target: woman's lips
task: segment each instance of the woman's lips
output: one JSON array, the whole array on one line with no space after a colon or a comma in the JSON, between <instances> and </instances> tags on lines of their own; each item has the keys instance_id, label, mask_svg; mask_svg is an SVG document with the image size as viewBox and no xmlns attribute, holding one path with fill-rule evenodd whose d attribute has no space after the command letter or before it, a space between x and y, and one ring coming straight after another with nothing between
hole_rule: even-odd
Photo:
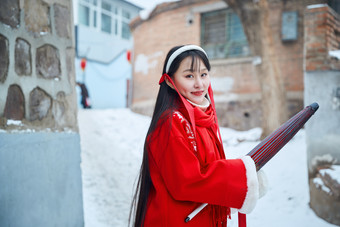
<instances>
[{"instance_id":1,"label":"woman's lips","mask_svg":"<svg viewBox=\"0 0 340 227\"><path fill-rule=\"evenodd\" d=\"M205 92L203 91L198 91L196 92L190 92L194 95L196 96L200 96Z\"/></svg>"}]
</instances>

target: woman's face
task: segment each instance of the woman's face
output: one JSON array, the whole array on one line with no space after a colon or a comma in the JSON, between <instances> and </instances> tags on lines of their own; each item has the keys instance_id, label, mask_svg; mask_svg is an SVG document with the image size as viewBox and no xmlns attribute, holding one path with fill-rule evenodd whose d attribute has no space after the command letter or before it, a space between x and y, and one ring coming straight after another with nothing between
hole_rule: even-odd
<instances>
[{"instance_id":1,"label":"woman's face","mask_svg":"<svg viewBox=\"0 0 340 227\"><path fill-rule=\"evenodd\" d=\"M199 104L203 104L204 98L208 91L208 88L210 84L210 80L208 70L200 58L195 58L195 62L192 62L192 57L190 56L184 59L180 64L178 70L174 73L173 78L174 83L181 95L182 95L189 100L194 103Z\"/></svg>"}]
</instances>

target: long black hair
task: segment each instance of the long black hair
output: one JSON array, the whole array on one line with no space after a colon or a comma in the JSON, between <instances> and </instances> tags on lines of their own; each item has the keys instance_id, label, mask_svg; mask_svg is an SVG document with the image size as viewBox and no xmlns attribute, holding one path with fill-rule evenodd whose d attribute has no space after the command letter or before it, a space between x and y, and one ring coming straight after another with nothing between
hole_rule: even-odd
<instances>
[{"instance_id":1,"label":"long black hair","mask_svg":"<svg viewBox=\"0 0 340 227\"><path fill-rule=\"evenodd\" d=\"M147 203L150 190L153 186L149 170L148 149L147 150L150 136L155 130L157 125L162 124L162 121L172 117L173 112L178 109L180 100L176 91L168 86L165 82L161 83L156 101L155 107L145 141L144 146L143 158L138 179L135 193L132 201L129 218L129 226L132 220L132 227L143 227L147 208ZM191 56L192 58L191 70L193 70L198 59L202 60L209 72L210 69L210 64L206 55L202 52L198 50L188 50L177 56L172 63L167 74L172 78L174 74L178 69L182 61L187 57ZM171 55L178 49L183 46L176 46L169 51L164 62L163 70L163 74L166 73L166 65Z\"/></svg>"}]
</instances>

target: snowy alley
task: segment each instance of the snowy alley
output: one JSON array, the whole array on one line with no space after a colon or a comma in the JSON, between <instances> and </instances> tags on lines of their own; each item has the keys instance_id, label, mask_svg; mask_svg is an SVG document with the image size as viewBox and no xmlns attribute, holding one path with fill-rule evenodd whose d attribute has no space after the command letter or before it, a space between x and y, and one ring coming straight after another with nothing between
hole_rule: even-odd
<instances>
[{"instance_id":1,"label":"snowy alley","mask_svg":"<svg viewBox=\"0 0 340 227\"><path fill-rule=\"evenodd\" d=\"M128 227L128 219L131 200L134 188L133 188L141 162L144 140L151 118L131 112L129 109L108 109L106 110L79 110L78 117L81 138L82 160L81 166L82 170L84 210L85 227ZM309 192L307 178L307 169L305 135L303 129L263 168L268 178L269 188L267 194L259 200L255 209L247 218L248 226L277 227L297 226L322 227L329 227L334 226L317 217L309 207ZM259 143L260 129L256 128L248 131L241 132L226 128L221 128L222 137L227 157L232 158L246 154ZM237 226L237 217L232 217L227 226Z\"/></svg>"}]
</instances>

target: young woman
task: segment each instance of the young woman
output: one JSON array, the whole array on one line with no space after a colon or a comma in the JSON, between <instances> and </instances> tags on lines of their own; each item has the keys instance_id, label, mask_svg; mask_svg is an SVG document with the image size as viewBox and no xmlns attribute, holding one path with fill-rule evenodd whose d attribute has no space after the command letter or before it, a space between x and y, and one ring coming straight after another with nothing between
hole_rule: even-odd
<instances>
[{"instance_id":1,"label":"young woman","mask_svg":"<svg viewBox=\"0 0 340 227\"><path fill-rule=\"evenodd\" d=\"M172 48L165 59L162 76L159 82L160 86L155 108L145 142L143 160L135 196L130 214L130 221L133 212L133 226L137 227L196 226L226 226L227 219L230 215L230 208L238 209L240 213L248 213L254 209L259 193L258 178L253 160L248 155L239 159L226 160L217 120L209 74L210 64L206 53L201 47L193 45L186 45ZM203 203L208 203L208 205L187 223L185 218ZM245 215L239 215L239 225L245 226Z\"/></svg>"}]
</instances>

